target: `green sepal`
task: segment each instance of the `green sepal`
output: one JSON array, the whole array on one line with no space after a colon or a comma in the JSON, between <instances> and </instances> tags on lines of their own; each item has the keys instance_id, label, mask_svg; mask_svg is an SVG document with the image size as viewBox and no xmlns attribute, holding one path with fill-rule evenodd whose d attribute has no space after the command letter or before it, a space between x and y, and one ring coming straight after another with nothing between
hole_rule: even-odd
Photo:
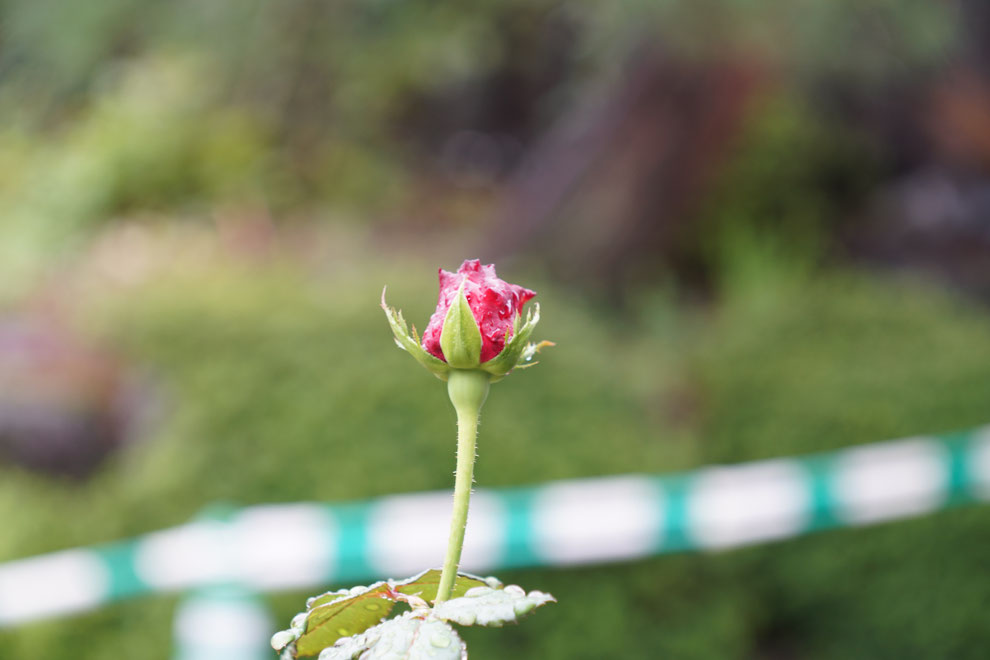
<instances>
[{"instance_id":1,"label":"green sepal","mask_svg":"<svg viewBox=\"0 0 990 660\"><path fill-rule=\"evenodd\" d=\"M534 303L527 313L526 321L519 326L518 318L513 336L507 338L503 350L496 356L490 360L480 365L481 369L493 375L491 382L499 381L514 368L524 368L533 365L532 359L536 352L544 346L554 345L550 342L528 343L531 335L540 319L539 303Z\"/></svg>"},{"instance_id":2,"label":"green sepal","mask_svg":"<svg viewBox=\"0 0 990 660\"><path fill-rule=\"evenodd\" d=\"M448 364L432 355L422 348L414 328L411 335L407 324L400 311L388 306L385 300L385 289L383 289L381 305L385 312L394 335L396 344L402 349L406 351L424 367L440 379L446 381L451 368Z\"/></svg>"},{"instance_id":3,"label":"green sepal","mask_svg":"<svg viewBox=\"0 0 990 660\"><path fill-rule=\"evenodd\" d=\"M472 312L463 290L464 286L463 281L446 314L440 338L440 346L447 363L451 368L468 369L477 368L480 364L480 358L482 342L481 332Z\"/></svg>"}]
</instances>

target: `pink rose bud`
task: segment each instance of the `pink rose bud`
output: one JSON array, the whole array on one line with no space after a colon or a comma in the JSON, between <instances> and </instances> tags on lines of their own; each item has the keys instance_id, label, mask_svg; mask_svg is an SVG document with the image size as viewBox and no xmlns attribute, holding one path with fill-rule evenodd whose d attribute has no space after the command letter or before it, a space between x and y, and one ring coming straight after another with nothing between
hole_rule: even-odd
<instances>
[{"instance_id":1,"label":"pink rose bud","mask_svg":"<svg viewBox=\"0 0 990 660\"><path fill-rule=\"evenodd\" d=\"M482 266L479 260L465 260L456 273L439 270L440 288L438 303L420 342L414 327L410 332L400 312L386 305L383 292L382 304L392 328L397 344L438 377L446 381L451 369L480 370L489 373L492 382L499 380L514 368L531 366L534 353L551 342L527 343L539 319L539 306L529 309L524 321L522 314L522 306L537 294L532 291L497 278L493 265Z\"/></svg>"},{"instance_id":2,"label":"pink rose bud","mask_svg":"<svg viewBox=\"0 0 990 660\"><path fill-rule=\"evenodd\" d=\"M494 265L482 265L478 259L464 261L455 274L439 268L439 280L440 288L437 306L423 335L422 345L429 353L442 360L448 361L444 355L440 341L445 319L452 304L462 290L481 335L480 362L487 362L502 352L507 339L514 334L516 321L520 318L523 305L537 294L532 291L497 278Z\"/></svg>"}]
</instances>

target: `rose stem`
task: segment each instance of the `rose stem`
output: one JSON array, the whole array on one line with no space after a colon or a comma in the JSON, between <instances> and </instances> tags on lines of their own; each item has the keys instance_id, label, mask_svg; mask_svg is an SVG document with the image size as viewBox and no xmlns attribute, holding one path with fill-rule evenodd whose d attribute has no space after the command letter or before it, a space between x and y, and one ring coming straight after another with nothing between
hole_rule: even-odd
<instances>
[{"instance_id":1,"label":"rose stem","mask_svg":"<svg viewBox=\"0 0 990 660\"><path fill-rule=\"evenodd\" d=\"M465 370L455 369L450 372L448 379L448 394L456 412L458 432L453 512L448 543L435 603L447 600L451 597L462 551L472 485L478 422L480 410L488 394L490 375L480 370Z\"/></svg>"}]
</instances>

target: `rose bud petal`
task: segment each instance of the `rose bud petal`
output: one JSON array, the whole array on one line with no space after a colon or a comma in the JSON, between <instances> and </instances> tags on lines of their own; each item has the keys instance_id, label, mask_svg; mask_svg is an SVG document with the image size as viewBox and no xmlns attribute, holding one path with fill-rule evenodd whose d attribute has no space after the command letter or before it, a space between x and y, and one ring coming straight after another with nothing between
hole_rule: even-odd
<instances>
[{"instance_id":1,"label":"rose bud petal","mask_svg":"<svg viewBox=\"0 0 990 660\"><path fill-rule=\"evenodd\" d=\"M537 294L523 287L505 282L496 276L494 265L481 265L480 260L465 260L456 273L439 269L440 290L437 307L423 335L422 346L429 353L441 360L448 361L441 346L441 337L450 307L462 292L481 336L480 363L485 363L502 353L507 341L516 331L523 305Z\"/></svg>"},{"instance_id":2,"label":"rose bud petal","mask_svg":"<svg viewBox=\"0 0 990 660\"><path fill-rule=\"evenodd\" d=\"M398 345L438 378L447 381L452 370L478 370L488 373L491 383L500 380L513 369L533 366L535 354L544 346L553 346L552 342L529 343L529 339L539 320L539 305L535 304L528 309L525 319L521 315L523 305L535 295L533 291L498 279L493 265L482 266L478 260L466 260L455 274L440 269L440 293L436 309L421 340L414 327L410 330L400 311L387 305L383 291L381 305L386 315Z\"/></svg>"}]
</instances>

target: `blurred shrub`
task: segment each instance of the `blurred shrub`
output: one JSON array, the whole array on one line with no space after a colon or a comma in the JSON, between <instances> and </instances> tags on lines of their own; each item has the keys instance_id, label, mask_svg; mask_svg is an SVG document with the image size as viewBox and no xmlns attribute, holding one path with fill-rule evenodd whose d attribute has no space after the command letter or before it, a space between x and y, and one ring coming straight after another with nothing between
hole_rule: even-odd
<instances>
[{"instance_id":1,"label":"blurred shrub","mask_svg":"<svg viewBox=\"0 0 990 660\"><path fill-rule=\"evenodd\" d=\"M690 247L716 271L725 304L696 318L661 302L630 324L528 279L546 303L541 335L559 342L539 367L496 387L486 407L477 478L486 487L619 472L675 470L714 461L740 461L985 423L989 388L986 314L913 282L872 282L862 275L809 276L821 230L845 211L834 200L856 197L875 166L865 142L822 119L813 102L789 102L836 75L871 84L935 66L953 34L950 5L922 2L627 3L483 2L466 11L456 2L316 2L95 0L68 11L54 0L0 4L0 120L0 300L17 293L69 246L122 216L205 215L227 204L290 209L306 205L361 209L365 219L418 191L409 182L438 168L444 143L460 130L488 131L524 150L582 96L618 75L638 44L662 41L683 58L747 52L781 72L786 103L760 108ZM129 449L86 485L58 483L0 465L0 560L122 537L186 521L208 503L348 499L449 486L452 415L441 388L393 346L377 303L381 285L421 328L431 310L434 283L419 263L387 263L344 248L315 275L282 263L229 263L208 247L171 243L178 263L86 310L97 333L153 375L166 402L161 425L147 443ZM475 657L603 658L730 658L983 657L990 635L980 613L990 594L982 566L990 513L976 508L872 529L834 532L767 547L710 556L663 557L627 565L564 571L527 570L502 576L559 596L539 621L498 633L467 631ZM150 597L72 619L0 632L0 647L16 658L166 657L173 599ZM281 622L299 609L304 593L271 598ZM187 252L207 257L190 265Z\"/></svg>"},{"instance_id":2,"label":"blurred shrub","mask_svg":"<svg viewBox=\"0 0 990 660\"><path fill-rule=\"evenodd\" d=\"M838 75L878 83L940 64L956 27L952 8L928 2L895 3L888 0L745 3L730 1L651 3L562 3L557 0L480 2L467 12L454 0L406 2L216 0L207 4L193 0L149 4L140 0L97 0L67 9L58 0L14 0L0 5L6 40L0 47L0 117L32 140L59 148L76 124L100 123L117 131L111 137L143 153L128 177L176 176L175 151L184 151L189 130L207 140L231 118L262 128L264 150L278 164L265 172L265 184L289 190L268 190L276 204L324 202L380 209L408 179L441 169L444 145L460 131L479 131L529 147L586 94L594 96L619 76L643 43L667 43L673 58L718 57L737 52L773 64L789 87L808 98L809 84ZM197 86L177 88L159 69L186 62ZM367 176L362 187L350 175L344 187L335 183L352 165ZM189 190L169 184L167 201L183 204ZM133 72L125 95L113 84L122 68ZM139 116L114 117L114 104L125 114L144 103ZM245 163L230 158L231 178ZM152 206L164 198L154 193Z\"/></svg>"},{"instance_id":3,"label":"blurred shrub","mask_svg":"<svg viewBox=\"0 0 990 660\"><path fill-rule=\"evenodd\" d=\"M6 468L0 481L0 557L7 558L130 535L185 521L211 500L245 503L317 499L338 500L449 486L452 416L441 387L393 346L377 305L381 284L390 282L389 299L419 323L426 322L434 291L428 267L413 263L355 262L352 250L314 279L287 265L251 270L209 255L198 268L185 262L91 308L91 324L155 374L169 402L164 422L149 443L132 448L86 486L61 485ZM872 283L858 276L787 277L769 261L763 265L771 280L749 275L734 291L708 332L667 333L670 312L660 309L637 326L619 325L527 278L546 304L541 334L558 342L540 367L497 385L489 399L480 445L479 484L497 486L607 473L668 470L711 461L734 461L814 450L985 423L990 384L986 315L915 283ZM728 658L791 656L813 658L978 657L990 639L979 605L990 597L981 569L990 513L974 508L871 529L839 531L756 549L705 556L664 557L621 566L555 571L517 571L504 578L553 591L561 601L538 622L478 636L468 630L474 658L530 657L569 658L631 657ZM0 633L0 643L19 657L105 658L109 648L129 649L130 657L165 657L171 599L154 598L115 605L99 613ZM279 622L298 610L303 593L272 597ZM682 390L694 392L693 412L675 423Z\"/></svg>"},{"instance_id":4,"label":"blurred shrub","mask_svg":"<svg viewBox=\"0 0 990 660\"><path fill-rule=\"evenodd\" d=\"M76 120L45 140L33 140L16 124L0 134L0 172L11 174L0 185L0 208L5 209L0 222L3 283L0 287L0 298L19 292L56 255L86 240L94 228L126 215L150 215L204 204L251 203L259 198L267 164L265 127L234 109L206 111L213 97L199 68L203 63L190 58L168 57L120 65L104 74L101 92Z\"/></svg>"},{"instance_id":5,"label":"blurred shrub","mask_svg":"<svg viewBox=\"0 0 990 660\"><path fill-rule=\"evenodd\" d=\"M729 0L663 3L538 0L475 3L469 12L454 0L364 1L179 0L162 4L136 0L97 0L66 9L58 0L13 0L0 4L4 41L0 46L0 260L0 303L18 296L54 256L84 240L95 225L166 213L203 218L230 205L253 206L279 220L360 218L359 222L387 224L397 216L417 219L416 230L433 224L470 224L487 217L504 184L546 143L582 124L590 108L614 104L635 64L651 56L691 79L704 73L703 61L743 62L783 95L803 101L760 117L729 174L728 191L697 190L697 198L724 200L717 222L696 222L664 259L690 283L710 275L703 254L737 216L758 217L767 210L789 217L786 235L808 218L820 226L837 222L835 200L850 201L830 178L849 169L852 187L877 183L861 157L869 142L852 130L863 118L834 106L870 104L871 94L888 100L887 87L944 66L959 20L947 3L885 0L742 3ZM651 242L639 240L640 254L611 241L690 218L660 217L675 196L651 182L654 172L641 185L659 197L635 196L617 215L641 216L637 231L606 226L591 209L592 243L606 246L633 272L659 279ZM602 169L633 183L648 155L602 157ZM710 138L705 124L698 135L684 135L678 125L663 131L687 141L672 168L688 170L694 146ZM659 89L662 104L684 104L675 75ZM883 125L907 123L892 109L874 120ZM569 223L563 237L591 234ZM656 112L651 109L639 120L656 128ZM626 195L611 184L601 199ZM548 233L550 243L568 248L569 242ZM669 148L647 143L647 152ZM716 170L720 161L701 161Z\"/></svg>"}]
</instances>

